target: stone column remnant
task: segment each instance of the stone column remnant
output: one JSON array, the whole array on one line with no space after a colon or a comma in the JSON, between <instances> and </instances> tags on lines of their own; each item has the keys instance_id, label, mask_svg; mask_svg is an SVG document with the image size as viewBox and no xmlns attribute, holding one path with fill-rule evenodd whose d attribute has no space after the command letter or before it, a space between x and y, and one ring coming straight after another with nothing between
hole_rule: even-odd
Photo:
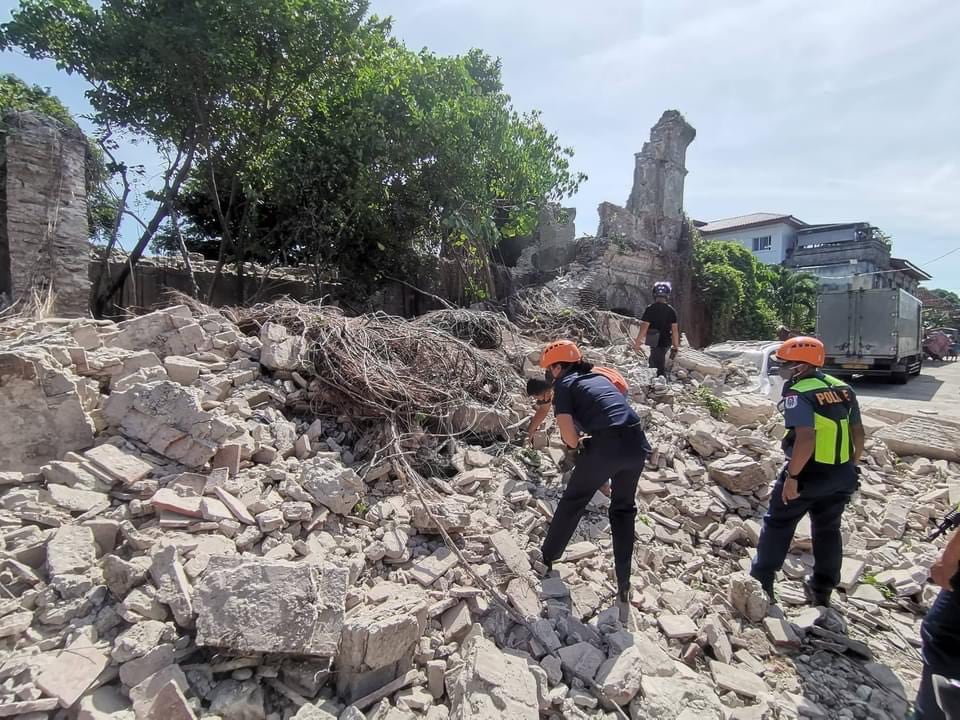
<instances>
[{"instance_id":1,"label":"stone column remnant","mask_svg":"<svg viewBox=\"0 0 960 720\"><path fill-rule=\"evenodd\" d=\"M0 121L0 194L0 291L8 302L28 297L34 290L43 296L50 289L55 295L55 313L64 316L83 315L87 313L90 284L88 276L89 252L87 206L85 177L87 144L81 130L64 125L56 120L32 111L10 111Z\"/></svg>"}]
</instances>

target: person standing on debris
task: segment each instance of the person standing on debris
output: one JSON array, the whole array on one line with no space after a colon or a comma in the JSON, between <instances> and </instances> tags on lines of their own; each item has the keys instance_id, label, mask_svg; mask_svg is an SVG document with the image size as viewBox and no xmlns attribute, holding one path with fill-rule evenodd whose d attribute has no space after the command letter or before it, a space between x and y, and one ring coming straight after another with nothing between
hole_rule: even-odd
<instances>
[{"instance_id":1,"label":"person standing on debris","mask_svg":"<svg viewBox=\"0 0 960 720\"><path fill-rule=\"evenodd\" d=\"M637 486L649 449L640 419L613 382L584 361L579 348L571 341L558 341L546 346L539 363L554 378L553 405L557 422L564 444L579 451L576 465L555 512L542 547L543 562L548 573L552 570L552 564L562 556L591 498L610 479L612 483L609 513L619 602L628 603L637 509L635 499Z\"/></svg>"},{"instance_id":2,"label":"person standing on debris","mask_svg":"<svg viewBox=\"0 0 960 720\"><path fill-rule=\"evenodd\" d=\"M675 357L680 347L680 340L677 311L668 303L672 288L669 282L662 281L654 284L653 289L654 303L647 306L641 318L641 327L635 342L635 350L641 353L651 329L656 333L656 339L651 337L651 346L649 356L649 368L656 368L658 376L666 376L666 362L668 349L671 357Z\"/></svg>"},{"instance_id":3,"label":"person standing on debris","mask_svg":"<svg viewBox=\"0 0 960 720\"><path fill-rule=\"evenodd\" d=\"M923 665L921 681L916 700L914 720L943 720L947 717L958 717L956 708L942 707L937 699L934 676L939 675L951 680L960 680L960 531L954 531L939 558L930 571L933 582L942 588L921 626L922 652ZM952 714L948 716L943 709L952 709Z\"/></svg>"},{"instance_id":4,"label":"person standing on debris","mask_svg":"<svg viewBox=\"0 0 960 720\"><path fill-rule=\"evenodd\" d=\"M785 383L780 406L787 431L782 445L788 461L774 485L751 572L773 601L774 576L783 565L798 522L809 511L811 519L814 561L813 575L804 579L804 590L809 602L819 606L829 606L831 593L839 581L842 561L841 516L852 495L858 489L859 462L865 438L856 394L846 384L820 371L825 359L824 344L816 338L802 336L788 339L777 352L777 359L782 363L779 372Z\"/></svg>"}]
</instances>

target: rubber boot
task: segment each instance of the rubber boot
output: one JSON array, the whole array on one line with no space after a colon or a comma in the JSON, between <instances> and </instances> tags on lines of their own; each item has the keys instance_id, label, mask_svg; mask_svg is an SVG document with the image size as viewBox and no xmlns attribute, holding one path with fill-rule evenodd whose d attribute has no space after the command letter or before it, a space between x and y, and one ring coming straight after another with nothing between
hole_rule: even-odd
<instances>
[{"instance_id":1,"label":"rubber boot","mask_svg":"<svg viewBox=\"0 0 960 720\"><path fill-rule=\"evenodd\" d=\"M619 611L619 620L622 625L627 626L630 616L630 600L629 598L630 592L629 588L622 588L618 591L617 598L617 604Z\"/></svg>"}]
</instances>

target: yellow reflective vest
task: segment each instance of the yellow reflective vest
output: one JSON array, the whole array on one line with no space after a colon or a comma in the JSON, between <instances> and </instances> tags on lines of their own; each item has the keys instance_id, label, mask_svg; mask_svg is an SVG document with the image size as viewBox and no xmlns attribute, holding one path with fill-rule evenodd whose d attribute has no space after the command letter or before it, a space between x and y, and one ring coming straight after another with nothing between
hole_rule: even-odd
<instances>
[{"instance_id":1,"label":"yellow reflective vest","mask_svg":"<svg viewBox=\"0 0 960 720\"><path fill-rule=\"evenodd\" d=\"M801 379L788 388L801 396L813 406L814 414L815 446L813 461L823 465L839 465L850 462L853 455L853 444L850 429L850 419L853 397L853 391L843 382L829 375ZM784 441L784 447L792 447L795 437L795 432L792 428L787 431Z\"/></svg>"}]
</instances>

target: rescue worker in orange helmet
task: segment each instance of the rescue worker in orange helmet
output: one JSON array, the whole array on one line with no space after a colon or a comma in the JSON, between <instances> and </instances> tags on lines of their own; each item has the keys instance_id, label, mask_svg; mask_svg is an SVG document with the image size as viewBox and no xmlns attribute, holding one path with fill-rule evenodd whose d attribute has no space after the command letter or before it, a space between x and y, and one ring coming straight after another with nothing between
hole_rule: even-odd
<instances>
[{"instance_id":1,"label":"rescue worker in orange helmet","mask_svg":"<svg viewBox=\"0 0 960 720\"><path fill-rule=\"evenodd\" d=\"M777 352L779 372L785 383L780 405L787 431L782 444L787 461L773 488L751 572L772 599L774 578L783 565L798 523L805 514L810 513L813 542L814 567L812 575L804 580L804 590L809 603L820 606L829 606L831 594L839 582L842 559L841 516L858 485L858 464L864 447L865 437L856 396L850 386L820 371L826 358L823 343L816 338L801 336L788 339Z\"/></svg>"},{"instance_id":2,"label":"rescue worker in orange helmet","mask_svg":"<svg viewBox=\"0 0 960 720\"><path fill-rule=\"evenodd\" d=\"M584 361L581 352L573 342L561 340L548 345L541 354L540 365L553 377L553 408L563 441L569 447L579 451L576 465L555 512L542 547L543 562L548 572L564 552L591 498L610 479L612 483L609 513L619 602L628 604L637 509L635 499L637 486L649 449L640 419L613 382Z\"/></svg>"}]
</instances>

